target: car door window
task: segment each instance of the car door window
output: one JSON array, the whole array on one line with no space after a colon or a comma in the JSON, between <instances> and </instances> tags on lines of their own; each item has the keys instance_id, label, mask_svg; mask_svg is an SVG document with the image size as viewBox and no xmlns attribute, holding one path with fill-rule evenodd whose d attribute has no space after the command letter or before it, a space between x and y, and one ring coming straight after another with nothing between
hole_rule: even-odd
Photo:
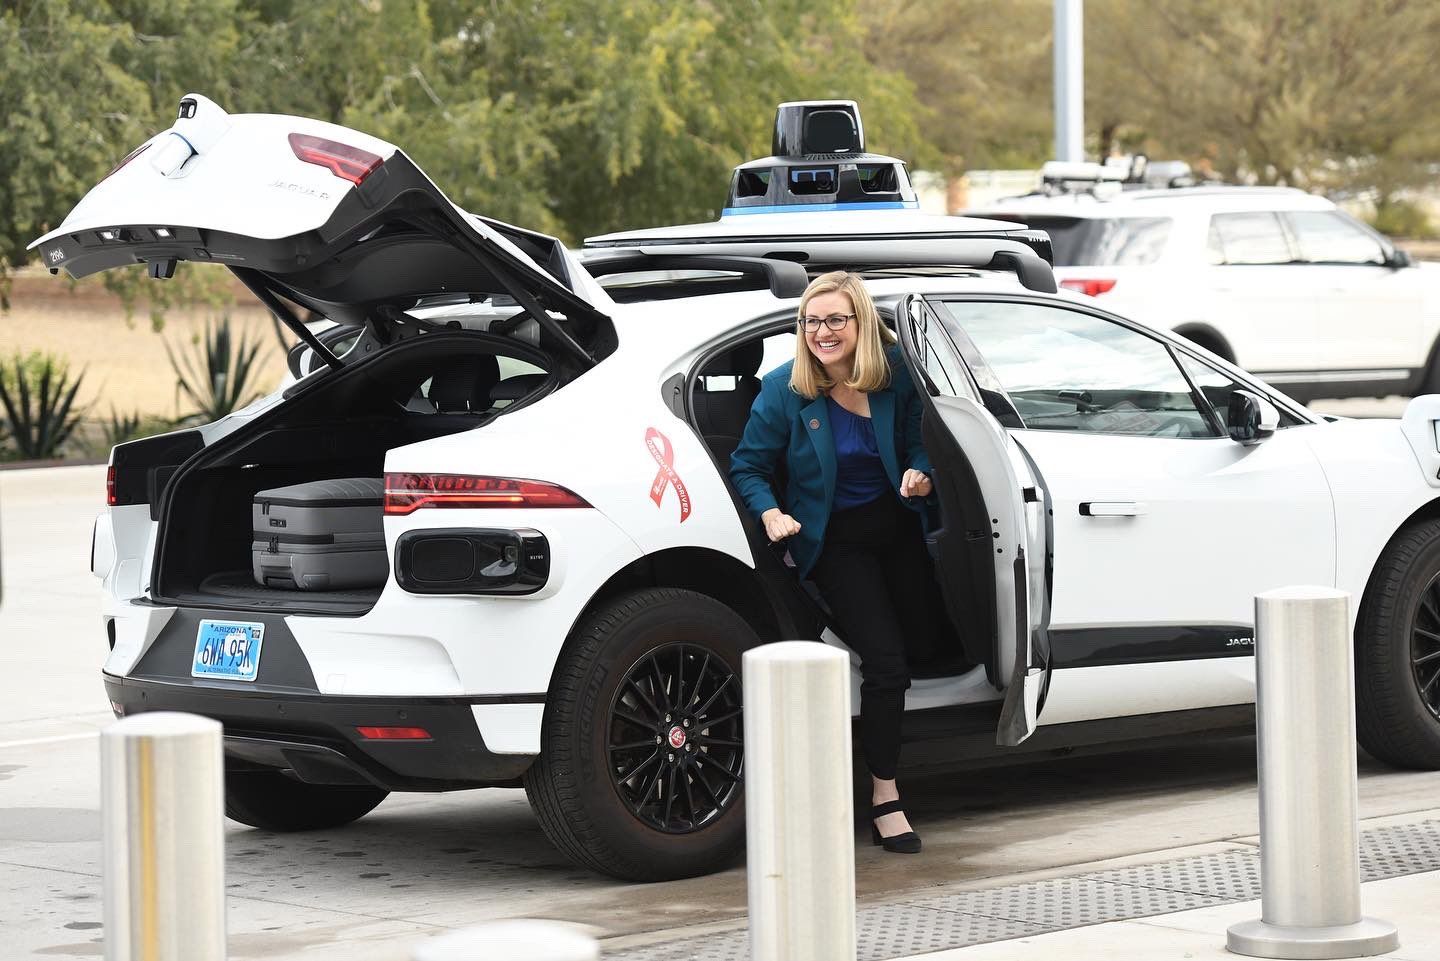
<instances>
[{"instance_id":1,"label":"car door window","mask_svg":"<svg viewBox=\"0 0 1440 961\"><path fill-rule=\"evenodd\" d=\"M1225 422L1232 396L1236 390L1250 389L1222 371L1184 352L1177 352L1181 365L1195 386L1212 408L1220 423ZM1282 409L1278 426L1282 429L1302 423L1295 416Z\"/></svg>"},{"instance_id":2,"label":"car door window","mask_svg":"<svg viewBox=\"0 0 1440 961\"><path fill-rule=\"evenodd\" d=\"M1294 211L1284 214L1297 241L1300 259L1310 263L1384 266L1387 254L1380 242L1366 230L1343 213L1336 211Z\"/></svg>"},{"instance_id":3,"label":"car door window","mask_svg":"<svg viewBox=\"0 0 1440 961\"><path fill-rule=\"evenodd\" d=\"M1135 330L1094 315L1041 304L950 301L938 305L946 320L974 344L992 375L999 380L1026 429L1078 431L1186 438L1213 437L1218 433L1202 410L1166 344Z\"/></svg>"},{"instance_id":4,"label":"car door window","mask_svg":"<svg viewBox=\"0 0 1440 961\"><path fill-rule=\"evenodd\" d=\"M1294 259L1280 221L1276 214L1271 212L1242 212L1213 215L1211 219L1209 249L1212 262L1218 264L1245 265L1287 264Z\"/></svg>"}]
</instances>

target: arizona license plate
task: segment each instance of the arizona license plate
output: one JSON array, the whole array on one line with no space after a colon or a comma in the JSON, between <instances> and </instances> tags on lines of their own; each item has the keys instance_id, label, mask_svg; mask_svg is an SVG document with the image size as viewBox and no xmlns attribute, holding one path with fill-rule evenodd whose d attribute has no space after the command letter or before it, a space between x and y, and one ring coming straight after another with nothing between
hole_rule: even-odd
<instances>
[{"instance_id":1,"label":"arizona license plate","mask_svg":"<svg viewBox=\"0 0 1440 961\"><path fill-rule=\"evenodd\" d=\"M265 624L260 623L202 620L199 627L191 671L193 677L212 677L242 681L255 681L262 647Z\"/></svg>"}]
</instances>

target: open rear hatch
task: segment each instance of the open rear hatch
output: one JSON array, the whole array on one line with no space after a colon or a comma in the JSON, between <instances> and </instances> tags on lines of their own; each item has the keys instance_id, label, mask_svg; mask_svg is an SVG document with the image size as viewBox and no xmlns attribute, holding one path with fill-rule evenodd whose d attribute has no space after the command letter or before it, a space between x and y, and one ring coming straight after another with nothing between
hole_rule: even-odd
<instances>
[{"instance_id":1,"label":"open rear hatch","mask_svg":"<svg viewBox=\"0 0 1440 961\"><path fill-rule=\"evenodd\" d=\"M147 594L156 602L323 613L360 613L372 604L380 586L356 592L296 591L286 600L252 578L252 504L259 491L335 478L379 478L390 450L450 433L470 430L570 381L613 351L616 337L610 319L591 299L609 300L556 239L461 211L398 147L356 131L314 120L278 115L230 115L202 96L186 95L174 126L142 145L85 196L59 227L32 244L52 270L79 278L121 265L148 264L152 277L168 278L179 261L224 264L334 370L306 378L286 393L287 401L181 435L194 443L160 457L158 441L123 445L112 458L113 507L149 505L150 519L160 521L153 545L116 545L123 557L155 557ZM298 306L363 332L342 362L300 322ZM149 540L149 529L136 524L134 535Z\"/></svg>"},{"instance_id":2,"label":"open rear hatch","mask_svg":"<svg viewBox=\"0 0 1440 961\"><path fill-rule=\"evenodd\" d=\"M528 319L539 327L538 343L584 369L613 349L614 335L608 317L577 289L578 271L557 239L472 215L460 209L397 147L354 130L314 120L280 115L231 115L201 95L183 97L176 124L132 152L81 200L60 227L31 244L52 272L63 270L77 278L118 266L145 263L156 278L170 277L178 261L225 264L333 368L340 362L309 333L279 296L340 323L369 324L383 344L394 327L415 321L403 313L436 298L507 295L519 310L491 332L506 333Z\"/></svg>"}]
</instances>

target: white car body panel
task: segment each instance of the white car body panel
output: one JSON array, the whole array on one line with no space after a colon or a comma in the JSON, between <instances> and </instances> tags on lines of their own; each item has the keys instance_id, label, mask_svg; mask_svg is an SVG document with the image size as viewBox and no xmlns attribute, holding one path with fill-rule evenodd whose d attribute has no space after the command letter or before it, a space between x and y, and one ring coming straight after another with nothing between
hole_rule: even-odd
<instances>
[{"instance_id":1,"label":"white car body panel","mask_svg":"<svg viewBox=\"0 0 1440 961\"><path fill-rule=\"evenodd\" d=\"M1190 439L1015 430L1011 435L1034 457L1054 504L1055 583L1051 620L1052 629L1129 624L1251 624L1254 594L1290 583L1332 583L1335 569L1333 510L1325 476L1302 434L1327 428L1326 424L1284 429L1262 443L1247 448L1226 438ZM1081 516L1081 502L1109 502L1139 505L1139 516ZM1205 590L1184 590L1187 585L1201 585Z\"/></svg>"},{"instance_id":2,"label":"white car body panel","mask_svg":"<svg viewBox=\"0 0 1440 961\"><path fill-rule=\"evenodd\" d=\"M169 129L146 141L151 147L90 190L58 227L30 245L34 249L59 235L122 225L151 225L206 228L265 240L292 236L322 227L354 185L332 174L327 168L298 159L287 140L290 133L308 134L342 143L388 159L398 150L395 145L347 128L317 120L280 115L254 114L220 114L217 134L204 141L195 136L195 120L180 119ZM152 167L150 155L177 132L200 149L177 176L167 177ZM47 267L61 266L47 259Z\"/></svg>"}]
</instances>

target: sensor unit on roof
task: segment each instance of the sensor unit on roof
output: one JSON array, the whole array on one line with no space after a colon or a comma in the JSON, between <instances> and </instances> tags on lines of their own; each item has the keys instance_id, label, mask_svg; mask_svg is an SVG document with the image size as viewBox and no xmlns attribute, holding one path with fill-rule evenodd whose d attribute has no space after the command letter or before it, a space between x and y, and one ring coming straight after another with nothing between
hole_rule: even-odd
<instances>
[{"instance_id":1,"label":"sensor unit on roof","mask_svg":"<svg viewBox=\"0 0 1440 961\"><path fill-rule=\"evenodd\" d=\"M771 156L741 165L734 170L722 217L761 213L866 209L918 209L918 202L903 161L891 157L867 154L859 109L854 101L804 101L781 103L777 109Z\"/></svg>"}]
</instances>

